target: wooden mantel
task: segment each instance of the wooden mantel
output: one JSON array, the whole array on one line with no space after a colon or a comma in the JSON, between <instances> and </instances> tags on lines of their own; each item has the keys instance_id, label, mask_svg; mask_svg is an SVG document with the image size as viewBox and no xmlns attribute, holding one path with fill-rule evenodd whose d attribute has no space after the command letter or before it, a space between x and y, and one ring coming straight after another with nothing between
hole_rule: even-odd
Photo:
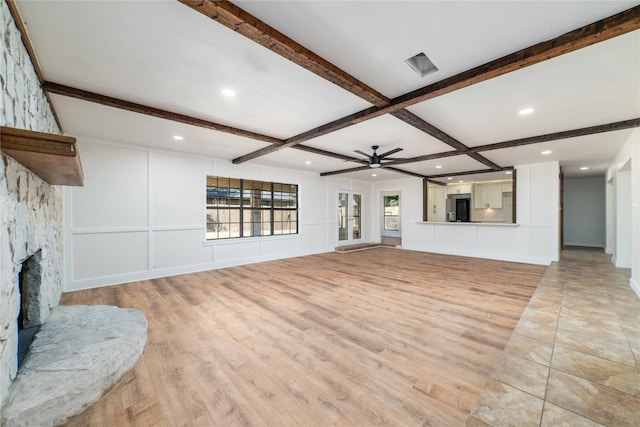
<instances>
[{"instance_id":1,"label":"wooden mantel","mask_svg":"<svg viewBox=\"0 0 640 427\"><path fill-rule=\"evenodd\" d=\"M1 139L0 148L2 152L12 157L36 174L49 184L56 185L82 186L84 177L76 144L76 139L71 137L0 126L0 135Z\"/></svg>"}]
</instances>

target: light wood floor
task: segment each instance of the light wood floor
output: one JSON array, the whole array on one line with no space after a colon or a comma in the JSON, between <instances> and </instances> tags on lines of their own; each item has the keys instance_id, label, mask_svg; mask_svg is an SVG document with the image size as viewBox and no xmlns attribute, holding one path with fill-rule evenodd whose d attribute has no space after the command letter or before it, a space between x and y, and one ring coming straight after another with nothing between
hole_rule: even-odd
<instances>
[{"instance_id":1,"label":"light wood floor","mask_svg":"<svg viewBox=\"0 0 640 427\"><path fill-rule=\"evenodd\" d=\"M68 422L69 426L153 426L235 426L420 425L461 426L486 383L546 267L469 258L444 256L389 248L379 248L356 252L323 254L256 264L65 294L63 304L111 304L143 310L149 321L149 340L143 357L134 370L98 402Z\"/></svg>"}]
</instances>

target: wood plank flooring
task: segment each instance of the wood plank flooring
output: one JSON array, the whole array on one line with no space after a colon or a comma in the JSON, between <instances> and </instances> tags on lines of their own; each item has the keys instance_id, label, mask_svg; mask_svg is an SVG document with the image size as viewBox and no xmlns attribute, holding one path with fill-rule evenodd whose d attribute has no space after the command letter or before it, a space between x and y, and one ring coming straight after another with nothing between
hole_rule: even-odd
<instances>
[{"instance_id":1,"label":"wood plank flooring","mask_svg":"<svg viewBox=\"0 0 640 427\"><path fill-rule=\"evenodd\" d=\"M383 248L347 253L330 253L275 261L64 294L62 304L110 304L141 309L149 319L149 340L143 357L134 370L98 402L68 422L69 426L105 425L117 426L265 426L462 425L490 375L546 267Z\"/></svg>"}]
</instances>

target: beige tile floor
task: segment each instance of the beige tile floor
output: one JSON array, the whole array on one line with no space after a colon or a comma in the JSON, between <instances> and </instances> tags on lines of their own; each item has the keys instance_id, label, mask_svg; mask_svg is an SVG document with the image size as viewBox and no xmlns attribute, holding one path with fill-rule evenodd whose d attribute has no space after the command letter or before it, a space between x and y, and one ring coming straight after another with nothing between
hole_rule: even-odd
<instances>
[{"instance_id":1,"label":"beige tile floor","mask_svg":"<svg viewBox=\"0 0 640 427\"><path fill-rule=\"evenodd\" d=\"M640 426L640 300L629 286L630 269L614 268L610 257L600 249L571 248L562 252L561 260L549 267L523 314L492 376L466 422L466 426Z\"/></svg>"}]
</instances>

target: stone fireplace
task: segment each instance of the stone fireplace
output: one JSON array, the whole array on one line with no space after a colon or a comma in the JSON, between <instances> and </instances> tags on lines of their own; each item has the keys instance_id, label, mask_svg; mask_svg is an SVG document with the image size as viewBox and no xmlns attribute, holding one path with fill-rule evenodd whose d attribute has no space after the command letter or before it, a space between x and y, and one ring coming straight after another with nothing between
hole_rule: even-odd
<instances>
[{"instance_id":1,"label":"stone fireplace","mask_svg":"<svg viewBox=\"0 0 640 427\"><path fill-rule=\"evenodd\" d=\"M20 296L20 304L17 322L18 336L18 368L21 365L28 348L43 322L40 304L41 268L41 264L42 250L38 251L23 261L18 276L18 288Z\"/></svg>"},{"instance_id":2,"label":"stone fireplace","mask_svg":"<svg viewBox=\"0 0 640 427\"><path fill-rule=\"evenodd\" d=\"M5 397L12 380L16 377L18 365L19 330L28 332L27 328L42 324L46 321L51 309L59 304L63 286L62 227L62 197L60 189L51 186L11 158L3 155L0 165L0 202L2 206L1 214L0 241L0 401L4 402Z\"/></svg>"},{"instance_id":3,"label":"stone fireplace","mask_svg":"<svg viewBox=\"0 0 640 427\"><path fill-rule=\"evenodd\" d=\"M18 319L21 302L19 287L20 272L26 270L22 263L27 261L27 276L38 275L40 282L33 300L29 297L26 314L29 323L44 323L51 308L58 305L63 287L63 236L62 187L49 185L38 176L10 157L2 154L0 158L0 407L4 402L10 385L17 373L18 333ZM0 46L0 79L0 125L56 134L61 134L46 98L6 1L0 0L0 32L2 39Z\"/></svg>"}]
</instances>

